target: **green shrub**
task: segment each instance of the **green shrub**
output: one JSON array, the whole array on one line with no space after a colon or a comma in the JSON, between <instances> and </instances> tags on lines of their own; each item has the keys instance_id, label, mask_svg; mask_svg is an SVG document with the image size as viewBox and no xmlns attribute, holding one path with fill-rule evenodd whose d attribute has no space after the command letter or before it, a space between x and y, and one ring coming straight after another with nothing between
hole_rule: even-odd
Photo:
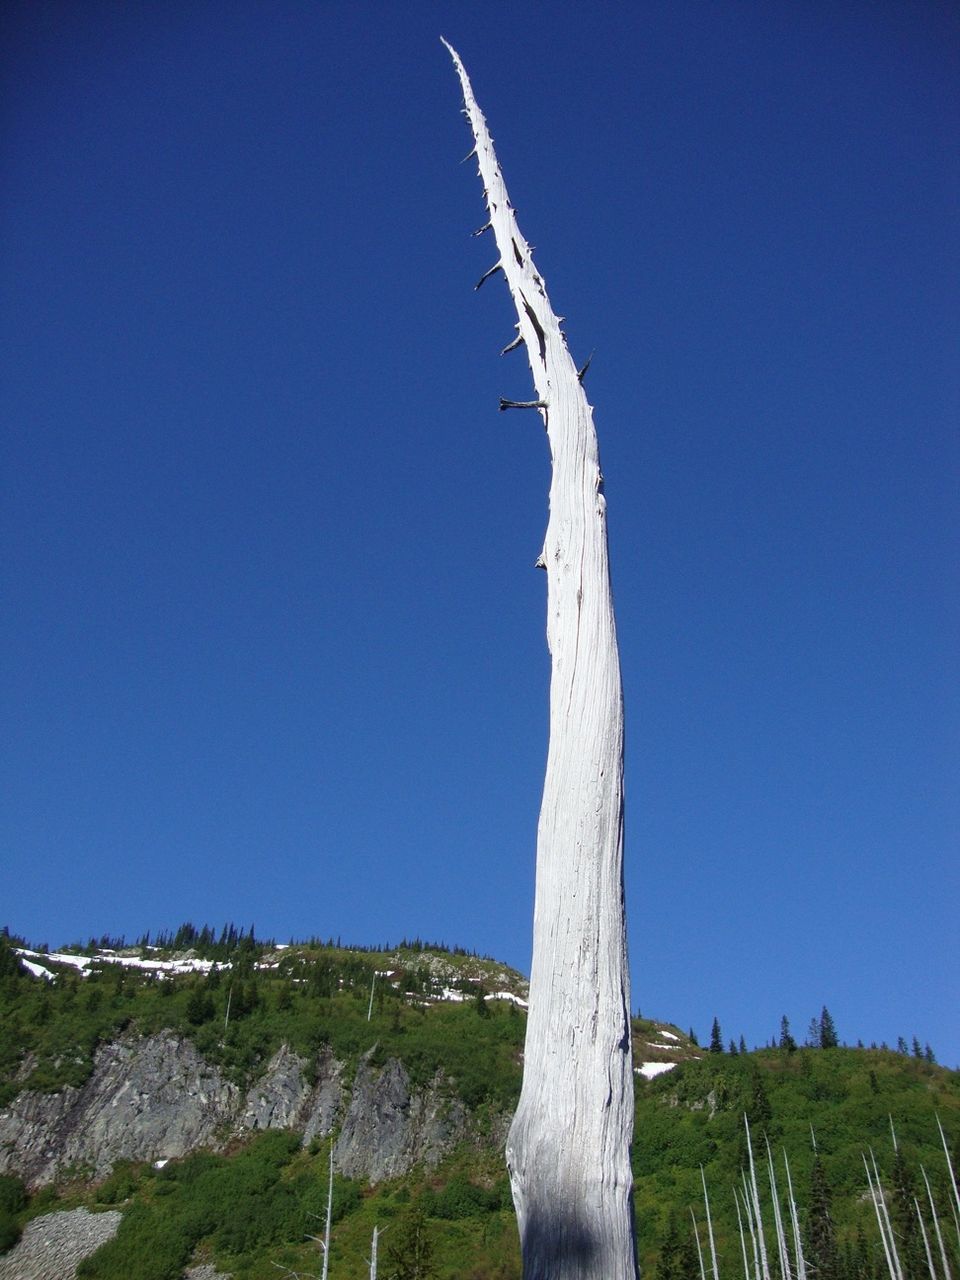
<instances>
[{"instance_id":1,"label":"green shrub","mask_svg":"<svg viewBox=\"0 0 960 1280\"><path fill-rule=\"evenodd\" d=\"M15 1245L20 1237L21 1229L13 1215L4 1210L0 1210L0 1254L5 1253Z\"/></svg>"},{"instance_id":2,"label":"green shrub","mask_svg":"<svg viewBox=\"0 0 960 1280\"><path fill-rule=\"evenodd\" d=\"M196 1240L189 1233L184 1223L144 1205L135 1205L125 1214L116 1236L79 1264L77 1272L78 1280L178 1280L192 1253Z\"/></svg>"},{"instance_id":3,"label":"green shrub","mask_svg":"<svg viewBox=\"0 0 960 1280\"><path fill-rule=\"evenodd\" d=\"M440 1192L424 1191L421 1201L425 1212L430 1217L451 1220L483 1216L499 1210L502 1206L501 1192L499 1188L487 1189L472 1182L463 1175L457 1175Z\"/></svg>"},{"instance_id":4,"label":"green shrub","mask_svg":"<svg viewBox=\"0 0 960 1280\"><path fill-rule=\"evenodd\" d=\"M0 1211L13 1215L18 1213L27 1205L27 1195L23 1181L18 1177L10 1175L0 1175Z\"/></svg>"},{"instance_id":5,"label":"green shrub","mask_svg":"<svg viewBox=\"0 0 960 1280\"><path fill-rule=\"evenodd\" d=\"M115 1205L123 1202L130 1198L136 1190L138 1185L138 1178L130 1161L123 1160L117 1162L112 1173L96 1190L96 1198L99 1204Z\"/></svg>"}]
</instances>

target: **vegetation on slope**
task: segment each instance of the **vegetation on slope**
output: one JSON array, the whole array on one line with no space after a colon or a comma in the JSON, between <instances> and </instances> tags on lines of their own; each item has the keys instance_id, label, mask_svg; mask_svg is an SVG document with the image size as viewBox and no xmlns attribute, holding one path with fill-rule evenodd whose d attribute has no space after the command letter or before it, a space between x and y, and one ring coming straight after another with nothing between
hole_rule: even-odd
<instances>
[{"instance_id":1,"label":"vegetation on slope","mask_svg":"<svg viewBox=\"0 0 960 1280\"><path fill-rule=\"evenodd\" d=\"M332 943L302 945L278 951L240 941L221 963L231 967L170 977L105 961L91 966L84 977L62 965L55 982L30 977L19 964L11 939L0 935L0 1106L23 1088L46 1091L83 1083L90 1074L97 1045L126 1032L148 1034L169 1028L193 1039L206 1059L221 1066L237 1084L247 1085L283 1043L311 1061L323 1046L348 1063L377 1044L375 1061L401 1057L414 1084L427 1083L441 1066L450 1085L468 1105L513 1106L519 1087L523 1020L513 1002L487 999L487 992L522 989L522 978L503 966L461 953L426 952L417 942L390 952L345 950ZM435 999L445 989L467 997L459 1003Z\"/></svg>"},{"instance_id":2,"label":"vegetation on slope","mask_svg":"<svg viewBox=\"0 0 960 1280\"><path fill-rule=\"evenodd\" d=\"M645 1275L656 1280L701 1280L690 1210L697 1221L710 1271L700 1166L709 1189L720 1274L727 1280L744 1273L733 1194L746 1160L745 1113L751 1122L774 1280L784 1280L776 1258L764 1136L771 1142L783 1211L787 1215L783 1151L788 1153L812 1280L884 1280L887 1273L862 1159L873 1149L900 1245L905 1280L930 1280L918 1227L907 1211L916 1194L933 1238L920 1165L929 1176L953 1272L960 1275L960 1239L950 1216L950 1193L937 1116L960 1171L960 1077L914 1054L867 1049L797 1047L788 1037L781 1048L735 1054L699 1049L675 1028L636 1018L633 1028L637 1063L673 1060L677 1066L648 1082L637 1076L634 1166L639 1241ZM284 1041L308 1057L323 1044L348 1063L378 1041L378 1057L399 1056L415 1080L427 1081L441 1065L454 1090L473 1108L509 1109L517 1098L524 1016L515 1006L482 995L520 977L467 955L422 949L358 951L321 943L281 950L236 944L227 971L163 979L106 965L83 980L67 970L53 983L23 975L6 939L0 941L0 1081L10 1092L83 1079L97 1043L125 1030L179 1029L242 1082L248 1082ZM27 1199L17 1178L0 1179L0 1248L9 1247L27 1216L80 1203L123 1208L125 1219L117 1238L84 1264L86 1280L175 1280L190 1258L211 1260L240 1280L277 1276L277 1267L318 1275L322 1264L310 1235L322 1235L329 1142L303 1148L295 1135L268 1131L221 1155L201 1152L163 1167L120 1165L99 1188L77 1179ZM404 1280L416 1255L421 1274L444 1280L519 1280L515 1223L500 1149L494 1143L466 1145L438 1168L374 1187L335 1178L330 1280L367 1277L372 1228L381 1228L379 1276ZM435 1003L432 997L459 983L470 995L463 1003ZM900 1150L892 1150L891 1118Z\"/></svg>"},{"instance_id":3,"label":"vegetation on slope","mask_svg":"<svg viewBox=\"0 0 960 1280\"><path fill-rule=\"evenodd\" d=\"M692 1238L690 1210L694 1208L707 1249L701 1166L707 1183L721 1271L739 1274L743 1267L733 1191L748 1163L744 1114L749 1118L765 1212L771 1207L764 1135L770 1142L785 1219L788 1215L783 1151L787 1152L795 1194L810 1232L813 1206L827 1192L838 1255L833 1274L822 1280L866 1280L887 1274L862 1160L873 1149L887 1193L894 1193L895 1156L891 1133L892 1119L900 1151L901 1178L913 1217L912 1195L925 1196L920 1165L928 1172L939 1211L950 1219L951 1192L937 1121L938 1114L947 1134L960 1141L960 1076L917 1058L882 1050L837 1049L766 1050L745 1055L708 1054L638 1087L636 1133L633 1158L637 1217L643 1258L661 1280L700 1275ZM906 1280L921 1280L916 1267ZM924 1258L921 1276L928 1277Z\"/></svg>"}]
</instances>

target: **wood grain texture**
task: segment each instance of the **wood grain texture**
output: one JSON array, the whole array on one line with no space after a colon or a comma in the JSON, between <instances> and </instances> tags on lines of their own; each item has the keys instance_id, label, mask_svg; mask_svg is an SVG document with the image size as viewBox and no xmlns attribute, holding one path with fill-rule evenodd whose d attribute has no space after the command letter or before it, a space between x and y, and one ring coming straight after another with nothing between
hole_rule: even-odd
<instances>
[{"instance_id":1,"label":"wood grain texture","mask_svg":"<svg viewBox=\"0 0 960 1280\"><path fill-rule=\"evenodd\" d=\"M637 1275L630 1162L633 1119L633 1083L623 881L623 703L607 547L606 510L592 410L529 247L519 230L485 121L460 58L447 43L461 82L499 261L518 314L518 337L526 347L538 399L525 405L541 415L548 437L552 463L549 520L540 561L548 579L547 638L551 659L549 752L538 831L533 955L522 1092L507 1144L507 1159L519 1224L525 1280L627 1280Z\"/></svg>"}]
</instances>

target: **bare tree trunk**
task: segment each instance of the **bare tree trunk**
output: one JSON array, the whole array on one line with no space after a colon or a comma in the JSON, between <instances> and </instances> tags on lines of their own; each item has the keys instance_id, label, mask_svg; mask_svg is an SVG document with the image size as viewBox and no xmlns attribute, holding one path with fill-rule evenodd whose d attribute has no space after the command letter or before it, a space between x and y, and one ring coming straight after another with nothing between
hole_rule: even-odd
<instances>
[{"instance_id":1,"label":"bare tree trunk","mask_svg":"<svg viewBox=\"0 0 960 1280\"><path fill-rule=\"evenodd\" d=\"M369 1262L370 1267L369 1276L369 1280L377 1280L378 1262L378 1249L379 1229L376 1224L373 1229L371 1247L371 1256Z\"/></svg>"},{"instance_id":2,"label":"bare tree trunk","mask_svg":"<svg viewBox=\"0 0 960 1280\"><path fill-rule=\"evenodd\" d=\"M710 1249L713 1280L720 1280L711 1213L704 1170L701 1163L700 1169L703 1188Z\"/></svg>"},{"instance_id":3,"label":"bare tree trunk","mask_svg":"<svg viewBox=\"0 0 960 1280\"><path fill-rule=\"evenodd\" d=\"M507 1160L520 1231L525 1280L630 1280L637 1275L629 1152L633 1125L633 1087L629 993L622 869L623 819L623 713L619 663L607 555L606 511L592 411L564 337L511 206L486 125L458 54L447 44L460 78L499 258L489 275L502 270L517 310L519 335L506 349L525 344L538 397L532 402L501 401L501 408L531 408L540 412L553 458L549 524L539 564L548 575L547 639L552 661L549 750L538 833L533 951L522 1092L507 1144Z\"/></svg>"},{"instance_id":4,"label":"bare tree trunk","mask_svg":"<svg viewBox=\"0 0 960 1280\"><path fill-rule=\"evenodd\" d=\"M804 1255L797 1207L793 1191L792 1180L787 1154L784 1148L783 1153L787 1181L796 1265L797 1280L807 1280L807 1269Z\"/></svg>"},{"instance_id":5,"label":"bare tree trunk","mask_svg":"<svg viewBox=\"0 0 960 1280\"><path fill-rule=\"evenodd\" d=\"M747 1139L749 1160L750 1184L753 1212L756 1222L757 1239L763 1280L771 1280L771 1276L766 1248L763 1223L756 1174L749 1123L745 1113L744 1120Z\"/></svg>"},{"instance_id":6,"label":"bare tree trunk","mask_svg":"<svg viewBox=\"0 0 960 1280\"><path fill-rule=\"evenodd\" d=\"M932 1220L938 1244L944 1276L944 1280L952 1280L952 1275L938 1218L937 1211L928 1177L922 1164L921 1171L928 1195Z\"/></svg>"}]
</instances>

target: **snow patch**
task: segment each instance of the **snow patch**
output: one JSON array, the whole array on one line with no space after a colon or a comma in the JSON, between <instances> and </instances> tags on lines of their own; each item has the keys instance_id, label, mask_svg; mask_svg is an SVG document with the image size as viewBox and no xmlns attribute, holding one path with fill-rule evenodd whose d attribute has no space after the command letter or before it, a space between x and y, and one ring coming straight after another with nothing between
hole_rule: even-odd
<instances>
[{"instance_id":1,"label":"snow patch","mask_svg":"<svg viewBox=\"0 0 960 1280\"><path fill-rule=\"evenodd\" d=\"M80 970L86 970L91 964L91 957L56 952L43 953L24 948L13 948L20 957L31 957L35 960L72 966Z\"/></svg>"},{"instance_id":2,"label":"snow patch","mask_svg":"<svg viewBox=\"0 0 960 1280\"><path fill-rule=\"evenodd\" d=\"M528 1002L522 998L509 991L498 991L492 993L487 997L490 999L505 1000L511 1002L518 1007L524 1009L528 1008Z\"/></svg>"},{"instance_id":3,"label":"snow patch","mask_svg":"<svg viewBox=\"0 0 960 1280\"><path fill-rule=\"evenodd\" d=\"M155 973L178 974L196 972L207 974L213 969L229 969L231 964L196 958L176 958L169 960L145 960L138 957L113 955L99 952L98 958L108 963Z\"/></svg>"},{"instance_id":4,"label":"snow patch","mask_svg":"<svg viewBox=\"0 0 960 1280\"><path fill-rule=\"evenodd\" d=\"M642 1075L649 1080L664 1073L673 1069L677 1064L673 1062L645 1062L635 1069L636 1073Z\"/></svg>"},{"instance_id":5,"label":"snow patch","mask_svg":"<svg viewBox=\"0 0 960 1280\"><path fill-rule=\"evenodd\" d=\"M53 952L43 953L24 948L13 948L33 976L46 976L49 980L57 976L44 966L49 964L69 966L77 969L85 976L89 975L91 965L95 963L116 965L155 973L162 976L195 972L207 974L213 969L230 969L231 964L190 957L174 958L167 960L154 960L142 959L138 956L125 955L106 949L97 951L93 957L68 953Z\"/></svg>"},{"instance_id":6,"label":"snow patch","mask_svg":"<svg viewBox=\"0 0 960 1280\"><path fill-rule=\"evenodd\" d=\"M680 1037L665 1029L659 1029L657 1033L661 1038L670 1040L679 1043L680 1041Z\"/></svg>"},{"instance_id":7,"label":"snow patch","mask_svg":"<svg viewBox=\"0 0 960 1280\"><path fill-rule=\"evenodd\" d=\"M21 957L21 963L34 977L42 977L50 981L54 981L56 975L46 968L34 962Z\"/></svg>"}]
</instances>

